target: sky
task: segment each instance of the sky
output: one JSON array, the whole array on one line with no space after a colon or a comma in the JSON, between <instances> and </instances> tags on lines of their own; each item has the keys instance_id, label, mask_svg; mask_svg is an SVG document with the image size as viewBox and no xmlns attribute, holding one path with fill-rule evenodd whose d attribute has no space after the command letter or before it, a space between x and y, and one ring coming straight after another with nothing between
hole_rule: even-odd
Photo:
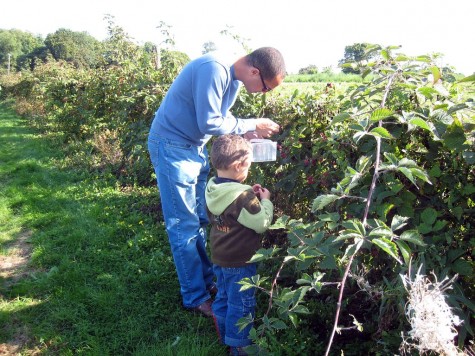
<instances>
[{"instance_id":1,"label":"sky","mask_svg":"<svg viewBox=\"0 0 475 356\"><path fill-rule=\"evenodd\" d=\"M288 72L293 74L310 65L316 65L320 70L329 66L338 73L338 63L344 56L345 46L366 42L388 46L397 45L402 46L397 52L412 56L439 53L444 54L439 64L453 66L457 72L469 75L475 72L475 29L473 18L475 11L475 0L400 0L396 1L378 0L299 0L289 1L267 0L154 0L84 0L80 1L58 0L17 0L0 2L0 29L17 29L45 37L61 28L88 33L99 40L107 38L107 26L106 15L112 15L116 25L122 27L138 45L150 41L160 46L165 39L159 28L160 23L164 22L175 40L175 49L186 53L191 59L201 55L204 42L214 42L218 48L237 53L238 43L230 37L219 33L225 29L244 40L251 49L267 46L275 47L283 54Z\"/></svg>"}]
</instances>

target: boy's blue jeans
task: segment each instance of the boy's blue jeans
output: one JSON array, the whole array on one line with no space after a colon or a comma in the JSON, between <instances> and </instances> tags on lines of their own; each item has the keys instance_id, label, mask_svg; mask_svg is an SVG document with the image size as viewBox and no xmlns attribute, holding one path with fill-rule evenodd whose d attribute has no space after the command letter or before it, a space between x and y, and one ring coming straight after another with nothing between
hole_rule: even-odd
<instances>
[{"instance_id":1,"label":"boy's blue jeans","mask_svg":"<svg viewBox=\"0 0 475 356\"><path fill-rule=\"evenodd\" d=\"M239 332L239 328L236 324L240 318L249 316L249 313L254 319L256 302L255 297L255 289L251 288L240 292L241 285L237 283L246 277L250 278L256 274L256 264L252 263L242 267L230 268L213 265L213 269L216 275L218 292L212 306L221 341L230 346L239 347L249 346L253 342L248 338L252 323Z\"/></svg>"},{"instance_id":2,"label":"boy's blue jeans","mask_svg":"<svg viewBox=\"0 0 475 356\"><path fill-rule=\"evenodd\" d=\"M205 146L199 147L166 139L151 131L148 138L148 146L150 157L156 173L163 215L180 285L184 307L191 308L198 306L210 298L208 289L214 284L212 266L206 251L206 226L208 222L204 195L209 172L208 152Z\"/></svg>"}]
</instances>

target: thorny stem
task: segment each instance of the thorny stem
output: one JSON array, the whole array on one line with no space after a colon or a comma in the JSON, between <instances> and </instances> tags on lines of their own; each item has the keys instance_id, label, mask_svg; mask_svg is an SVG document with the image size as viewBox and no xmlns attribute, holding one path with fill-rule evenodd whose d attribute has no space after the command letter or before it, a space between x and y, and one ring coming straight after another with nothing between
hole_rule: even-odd
<instances>
[{"instance_id":1,"label":"thorny stem","mask_svg":"<svg viewBox=\"0 0 475 356\"><path fill-rule=\"evenodd\" d=\"M325 356L328 356L331 346L333 342L334 336L338 327L339 313L340 315L341 308L341 304L345 285L346 281L352 262L357 251L355 251L350 257L342 279L340 291L338 300L337 305L337 309L335 315L335 319L333 329L327 347L325 354Z\"/></svg>"},{"instance_id":2,"label":"thorny stem","mask_svg":"<svg viewBox=\"0 0 475 356\"><path fill-rule=\"evenodd\" d=\"M380 156L381 150L381 138L376 136L376 152L373 178L368 194L364 215L363 221L363 225L366 225L368 215L371 204L372 195L373 195L379 175ZM392 75L389 79L385 89L382 101L380 107L384 108L387 97L389 93L390 88L394 79L398 72ZM382 121L379 121L378 127L382 127Z\"/></svg>"},{"instance_id":3,"label":"thorny stem","mask_svg":"<svg viewBox=\"0 0 475 356\"><path fill-rule=\"evenodd\" d=\"M284 266L286 262L284 261L283 261L278 270L272 283L269 293L269 303L268 308L265 314L266 315L268 315L270 312L272 308L273 295L275 287L276 287L277 283L277 281ZM262 334L264 331L263 329Z\"/></svg>"},{"instance_id":4,"label":"thorny stem","mask_svg":"<svg viewBox=\"0 0 475 356\"><path fill-rule=\"evenodd\" d=\"M268 315L272 309L273 299L274 290L277 284L277 281L279 277L282 270L286 263L287 262L283 261L279 268L271 285L271 287L269 293L269 303L268 308L265 314L266 315ZM304 242L296 233L295 236L303 245L304 243Z\"/></svg>"},{"instance_id":5,"label":"thorny stem","mask_svg":"<svg viewBox=\"0 0 475 356\"><path fill-rule=\"evenodd\" d=\"M352 263L355 256L359 249L358 247L350 257L347 265L341 282L341 286L338 300L337 305L337 309L335 315L335 319L332 332L326 349L325 356L328 356L329 352L331 348L336 331L338 328L338 324L344 290L345 285L347 280ZM371 199L374 192L379 175L379 170L381 147L381 139L378 137L376 137L376 155L375 168L371 185L368 194L366 202L366 206L363 218L363 225L366 225L367 219L369 213L369 209L371 205ZM385 89L382 101L380 107L383 108L385 104L391 86L394 79L398 73L396 71L389 79ZM383 126L382 125L382 121L379 121L379 127Z\"/></svg>"}]
</instances>

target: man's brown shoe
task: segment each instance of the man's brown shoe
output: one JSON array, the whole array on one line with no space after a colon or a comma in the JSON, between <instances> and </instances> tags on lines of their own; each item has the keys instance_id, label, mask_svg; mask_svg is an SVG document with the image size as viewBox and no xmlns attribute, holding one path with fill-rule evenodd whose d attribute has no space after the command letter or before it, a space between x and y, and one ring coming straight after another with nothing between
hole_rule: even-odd
<instances>
[{"instance_id":1,"label":"man's brown shoe","mask_svg":"<svg viewBox=\"0 0 475 356\"><path fill-rule=\"evenodd\" d=\"M211 297L217 296L216 295L218 291L217 287L216 285L212 285L208 290L209 294L210 292Z\"/></svg>"},{"instance_id":2,"label":"man's brown shoe","mask_svg":"<svg viewBox=\"0 0 475 356\"><path fill-rule=\"evenodd\" d=\"M213 316L212 307L212 301L213 300L209 299L208 300L194 308L189 308L189 310L196 312L198 312L208 317L212 317Z\"/></svg>"}]
</instances>

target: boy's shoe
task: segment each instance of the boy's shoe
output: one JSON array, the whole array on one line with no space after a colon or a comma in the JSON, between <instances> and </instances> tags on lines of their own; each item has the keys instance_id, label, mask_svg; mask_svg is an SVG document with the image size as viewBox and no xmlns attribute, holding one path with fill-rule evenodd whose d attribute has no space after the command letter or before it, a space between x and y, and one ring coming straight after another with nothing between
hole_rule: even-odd
<instances>
[{"instance_id":1,"label":"boy's shoe","mask_svg":"<svg viewBox=\"0 0 475 356\"><path fill-rule=\"evenodd\" d=\"M245 352L244 347L230 347L230 355L236 356L247 355L249 354Z\"/></svg>"}]
</instances>

